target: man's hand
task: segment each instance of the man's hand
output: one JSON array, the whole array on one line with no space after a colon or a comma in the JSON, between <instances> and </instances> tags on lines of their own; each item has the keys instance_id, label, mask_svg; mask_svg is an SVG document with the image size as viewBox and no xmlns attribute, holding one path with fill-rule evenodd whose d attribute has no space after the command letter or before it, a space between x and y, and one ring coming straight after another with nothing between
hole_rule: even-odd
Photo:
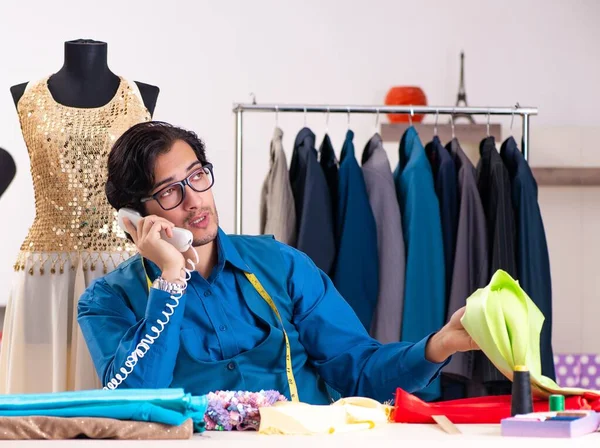
<instances>
[{"instance_id":1,"label":"man's hand","mask_svg":"<svg viewBox=\"0 0 600 448\"><path fill-rule=\"evenodd\" d=\"M166 281L173 282L179 280L182 274L185 263L183 256L175 247L161 238L161 231L164 231L168 237L172 237L173 233L174 224L163 218L154 215L150 215L141 219L138 223L137 229L127 217L123 221L128 232L131 236L141 256L150 260L156 264L161 271L161 275Z\"/></svg>"},{"instance_id":2,"label":"man's hand","mask_svg":"<svg viewBox=\"0 0 600 448\"><path fill-rule=\"evenodd\" d=\"M436 363L441 363L456 352L463 352L473 350L478 350L480 349L466 331L460 321L465 312L465 306L455 312L448 323L438 332L431 337L427 344L425 352L425 356L428 361Z\"/></svg>"}]
</instances>

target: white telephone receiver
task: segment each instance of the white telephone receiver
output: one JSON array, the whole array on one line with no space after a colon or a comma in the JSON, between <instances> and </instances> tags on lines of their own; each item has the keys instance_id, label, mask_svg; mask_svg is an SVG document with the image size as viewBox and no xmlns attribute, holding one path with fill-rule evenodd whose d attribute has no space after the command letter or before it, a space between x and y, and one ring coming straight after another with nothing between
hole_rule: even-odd
<instances>
[{"instance_id":1,"label":"white telephone receiver","mask_svg":"<svg viewBox=\"0 0 600 448\"><path fill-rule=\"evenodd\" d=\"M186 252L192 244L193 240L193 235L189 230L176 227L173 230L173 237L169 238L164 231L161 231L161 238L171 244L181 252ZM118 213L118 225L126 232L128 232L123 222L124 217L128 218L136 228L139 221L142 217L137 211L127 208L121 208Z\"/></svg>"},{"instance_id":2,"label":"white telephone receiver","mask_svg":"<svg viewBox=\"0 0 600 448\"><path fill-rule=\"evenodd\" d=\"M191 272L195 270L195 266L198 262L198 256L192 245L193 241L193 235L189 230L175 227L173 230L173 237L170 238L161 230L161 238L173 245L181 252L185 252L191 247L195 256L195 262L187 258L187 263L190 265L191 269L184 268L185 274L180 280L183 284L180 290L170 296L171 303L166 303L162 315L165 317L157 319L155 324L150 329L153 334L145 334L131 354L127 358L124 364L113 378L111 378L103 389L106 390L114 390L126 379L133 370L137 363L146 353L165 328L178 305L187 287L187 283L191 277ZM118 216L118 224L126 233L127 231L123 222L123 218L127 217L136 228L138 223L142 217L137 211L127 208L119 209Z\"/></svg>"}]
</instances>

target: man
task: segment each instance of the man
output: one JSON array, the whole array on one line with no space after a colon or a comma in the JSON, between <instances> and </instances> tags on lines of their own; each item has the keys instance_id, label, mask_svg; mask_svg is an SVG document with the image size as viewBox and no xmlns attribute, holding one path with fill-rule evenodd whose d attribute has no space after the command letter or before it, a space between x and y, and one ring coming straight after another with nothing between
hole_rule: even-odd
<instances>
[{"instance_id":1,"label":"man","mask_svg":"<svg viewBox=\"0 0 600 448\"><path fill-rule=\"evenodd\" d=\"M477 348L460 323L462 309L438 332L416 343L395 343L383 345L370 337L350 307L339 294L328 277L304 254L267 236L228 236L221 230L211 188L214 182L212 165L207 162L204 145L194 133L160 122L149 122L136 125L123 134L114 145L108 160L107 198L114 208L136 208L144 217L136 227L127 221L128 232L140 254L124 262L114 271L92 284L81 297L78 307L78 320L103 385L136 388L181 387L194 395L216 390L247 390L276 389L290 398L313 404L327 404L331 399L327 386L345 396L366 396L381 401L392 399L397 386L411 392L427 386L437 375L453 353ZM199 260L184 289L180 289L185 260L196 258L189 252L184 255L159 237L161 230L170 236L174 226L191 230Z\"/></svg>"}]
</instances>

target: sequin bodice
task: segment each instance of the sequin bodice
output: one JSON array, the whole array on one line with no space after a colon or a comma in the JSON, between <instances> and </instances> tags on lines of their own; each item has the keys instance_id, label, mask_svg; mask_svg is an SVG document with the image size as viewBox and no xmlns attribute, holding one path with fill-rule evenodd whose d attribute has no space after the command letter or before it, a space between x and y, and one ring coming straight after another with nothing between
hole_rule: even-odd
<instances>
[{"instance_id":1,"label":"sequin bodice","mask_svg":"<svg viewBox=\"0 0 600 448\"><path fill-rule=\"evenodd\" d=\"M29 153L35 200L35 219L21 248L21 252L133 252L136 248L126 240L122 231L118 226L115 212L106 199L104 188L107 176L107 158L113 144L126 130L135 124L150 120L150 115L134 87L122 78L118 91L111 101L104 106L88 109L63 106L53 99L46 78L28 88L18 104L18 112L24 139Z\"/></svg>"}]
</instances>

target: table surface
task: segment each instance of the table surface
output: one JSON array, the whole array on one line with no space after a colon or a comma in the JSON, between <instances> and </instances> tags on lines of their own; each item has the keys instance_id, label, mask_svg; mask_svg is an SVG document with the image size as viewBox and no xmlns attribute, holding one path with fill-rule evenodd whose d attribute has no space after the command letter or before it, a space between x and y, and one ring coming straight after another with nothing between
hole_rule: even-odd
<instances>
[{"instance_id":1,"label":"table surface","mask_svg":"<svg viewBox=\"0 0 600 448\"><path fill-rule=\"evenodd\" d=\"M438 425L388 424L369 430L365 430L328 435L292 436L260 435L253 431L237 432L216 432L210 431L195 435L192 439L177 441L168 440L160 441L135 441L89 440L84 439L47 441L1 441L0 446L20 448L65 447L69 448L80 447L94 448L107 446L151 448L167 447L233 446L240 448L264 448L275 447L282 448L295 447L312 448L336 446L348 447L374 445L370 448L383 448L383 444L390 445L398 442L397 447L407 446L404 442L408 441L410 447L415 446L411 441L434 442L418 448L434 447L441 448L466 447L488 448L494 446L511 447L545 448L557 446L600 446L600 432L572 439L527 438L501 437L499 425L457 425L462 433L454 435L446 434Z\"/></svg>"}]
</instances>

